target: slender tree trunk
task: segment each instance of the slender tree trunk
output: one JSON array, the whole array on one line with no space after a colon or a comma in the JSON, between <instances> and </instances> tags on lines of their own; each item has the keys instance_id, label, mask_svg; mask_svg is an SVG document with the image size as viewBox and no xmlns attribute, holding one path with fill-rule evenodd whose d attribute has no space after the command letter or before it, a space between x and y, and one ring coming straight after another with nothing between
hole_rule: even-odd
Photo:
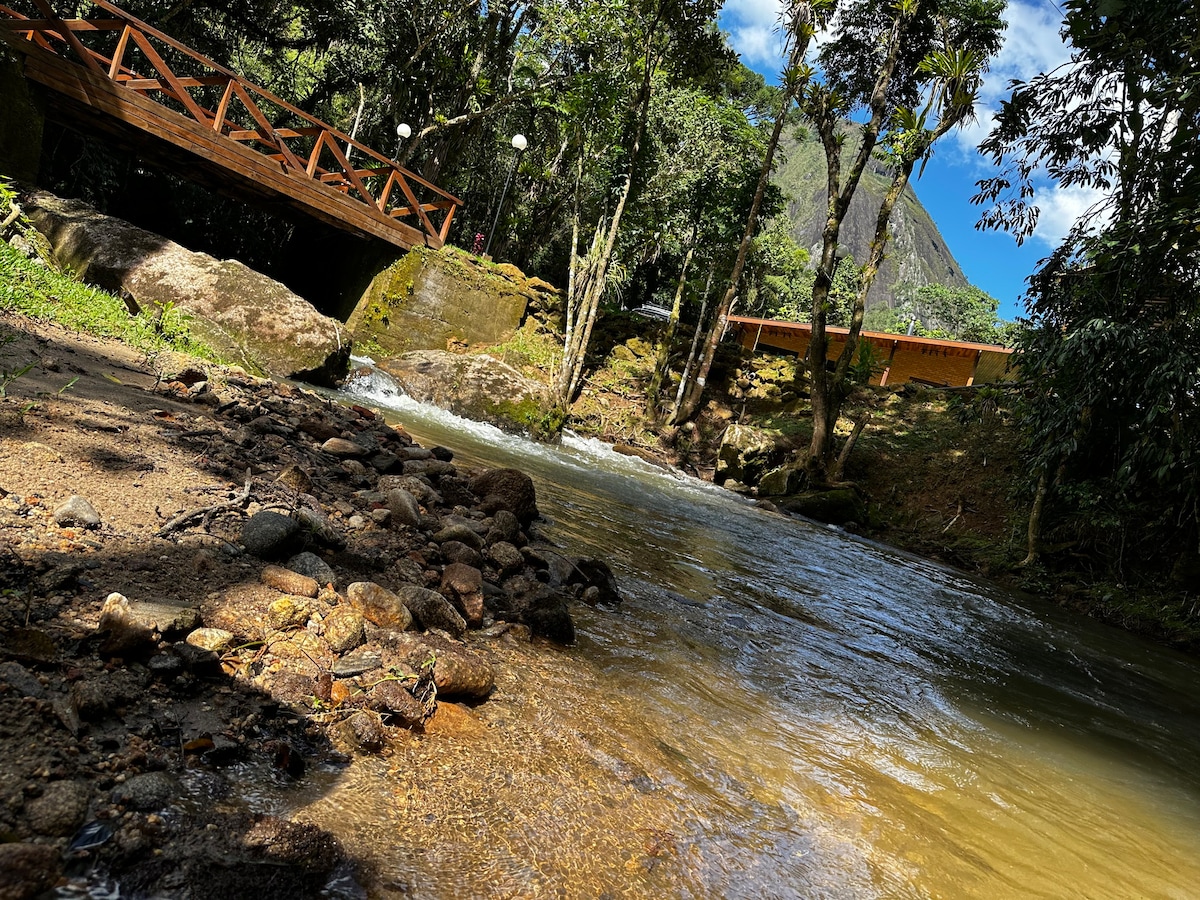
<instances>
[{"instance_id":1,"label":"slender tree trunk","mask_svg":"<svg viewBox=\"0 0 1200 900\"><path fill-rule=\"evenodd\" d=\"M585 277L574 282L568 304L568 314L574 313L574 321L568 321L568 332L573 331L575 340L566 342L560 367L552 388L556 404L564 409L573 402L581 386L587 348L606 284L609 267L613 256L623 214L632 190L633 178L648 120L653 72L659 57L648 44L645 56L643 78L633 105L635 132L617 204L606 229L598 225L586 263Z\"/></svg>"},{"instance_id":2,"label":"slender tree trunk","mask_svg":"<svg viewBox=\"0 0 1200 900\"><path fill-rule=\"evenodd\" d=\"M855 423L851 433L840 452L832 472L831 480L835 482L843 480L846 465L859 438L872 416L871 410L866 410L863 414Z\"/></svg>"},{"instance_id":3,"label":"slender tree trunk","mask_svg":"<svg viewBox=\"0 0 1200 900\"><path fill-rule=\"evenodd\" d=\"M877 76L868 106L872 116L862 131L862 143L843 185L840 178L841 143L839 139L840 117L826 95L811 111L825 151L827 163L828 218L822 236L822 254L813 288L811 337L808 352L813 430L807 462L808 476L813 483L826 483L832 463L834 430L847 389L845 376L840 363L832 374L827 367L828 341L826 329L830 290L838 261L837 252L841 226L876 144L887 114L887 93L898 58L908 19L905 13L897 12L890 31L888 52ZM851 325L858 321L853 337L856 341L861 328L862 314L856 309Z\"/></svg>"},{"instance_id":4,"label":"slender tree trunk","mask_svg":"<svg viewBox=\"0 0 1200 900\"><path fill-rule=\"evenodd\" d=\"M694 255L697 228L694 224L688 250L681 268L670 314L659 345L653 374L647 392L647 411L651 419L657 423L664 419L660 407L660 394L669 369L670 354L678 328L688 271Z\"/></svg>"},{"instance_id":5,"label":"slender tree trunk","mask_svg":"<svg viewBox=\"0 0 1200 900\"><path fill-rule=\"evenodd\" d=\"M697 354L704 331L707 317L712 285L716 265L714 261L709 271L707 278L699 316L680 381L672 407L670 415L666 417L668 421L675 421L686 389L689 383L689 376L696 363Z\"/></svg>"},{"instance_id":6,"label":"slender tree trunk","mask_svg":"<svg viewBox=\"0 0 1200 900\"><path fill-rule=\"evenodd\" d=\"M712 328L705 339L703 354L693 380L686 387L682 402L678 404L670 422L676 426L693 418L698 410L717 347L725 329L729 312L734 301L752 242L757 230L758 214L770 180L775 153L791 106L806 82L798 78L795 73L804 59L810 40L810 32L806 30L812 23L812 12L808 3L797 4L789 36L791 43L787 64L784 90L760 171L759 177L726 291L718 307Z\"/></svg>"}]
</instances>

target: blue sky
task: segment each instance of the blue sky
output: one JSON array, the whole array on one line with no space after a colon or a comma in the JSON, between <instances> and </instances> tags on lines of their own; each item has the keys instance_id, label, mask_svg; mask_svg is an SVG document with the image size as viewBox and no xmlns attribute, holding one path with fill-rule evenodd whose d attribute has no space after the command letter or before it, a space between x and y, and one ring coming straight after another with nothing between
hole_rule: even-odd
<instances>
[{"instance_id":1,"label":"blue sky","mask_svg":"<svg viewBox=\"0 0 1200 900\"><path fill-rule=\"evenodd\" d=\"M1012 78L1026 78L1054 68L1069 59L1069 51L1059 36L1061 15L1049 0L1010 2L1004 16L1008 23L1004 47L993 62L976 107L978 123L942 140L921 179L913 185L970 281L1001 301L1001 316L1011 319L1024 312L1020 300L1027 279L1041 259L1054 248L1078 215L1097 198L1083 191L1063 191L1044 184L1035 199L1042 211L1037 232L1019 248L1009 234L975 231L980 209L969 202L976 190L975 182L993 172L991 164L974 149L990 128L991 114L1008 95L1007 86ZM780 0L727 0L721 22L744 63L776 82L782 59L779 37L774 29Z\"/></svg>"}]
</instances>

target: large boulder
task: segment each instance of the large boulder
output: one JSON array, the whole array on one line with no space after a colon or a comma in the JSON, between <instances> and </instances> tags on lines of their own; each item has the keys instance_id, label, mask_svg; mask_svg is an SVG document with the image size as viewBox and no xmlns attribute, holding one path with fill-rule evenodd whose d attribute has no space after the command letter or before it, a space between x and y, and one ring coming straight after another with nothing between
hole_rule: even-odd
<instances>
[{"instance_id":1,"label":"large boulder","mask_svg":"<svg viewBox=\"0 0 1200 900\"><path fill-rule=\"evenodd\" d=\"M731 480L749 486L755 485L764 474L778 466L799 444L796 436L784 434L776 430L759 428L735 423L728 426L724 434L719 448L714 480L719 485Z\"/></svg>"},{"instance_id":2,"label":"large boulder","mask_svg":"<svg viewBox=\"0 0 1200 900\"><path fill-rule=\"evenodd\" d=\"M191 331L227 359L263 373L332 385L348 372L351 341L344 327L280 284L234 260L222 260L194 251L116 218L103 215L85 203L38 192L25 201L25 210L32 224L48 239L56 263L75 272L82 280L125 297L127 302L150 314L175 309L190 317Z\"/></svg>"},{"instance_id":3,"label":"large boulder","mask_svg":"<svg viewBox=\"0 0 1200 900\"><path fill-rule=\"evenodd\" d=\"M415 248L375 278L347 321L355 342L377 357L398 356L413 350L443 350L452 345L499 344L509 339L520 324L528 305L544 306L543 297L557 293L553 287L537 279L528 279L513 265L492 265L449 247L436 252L427 248Z\"/></svg>"},{"instance_id":4,"label":"large boulder","mask_svg":"<svg viewBox=\"0 0 1200 900\"><path fill-rule=\"evenodd\" d=\"M514 367L487 355L464 355L443 351L421 350L382 360L378 365L396 380L403 391L415 400L431 404L476 421L484 421L510 431L528 432L540 437L558 432L562 422L562 414L556 411L544 384L526 377Z\"/></svg>"}]
</instances>

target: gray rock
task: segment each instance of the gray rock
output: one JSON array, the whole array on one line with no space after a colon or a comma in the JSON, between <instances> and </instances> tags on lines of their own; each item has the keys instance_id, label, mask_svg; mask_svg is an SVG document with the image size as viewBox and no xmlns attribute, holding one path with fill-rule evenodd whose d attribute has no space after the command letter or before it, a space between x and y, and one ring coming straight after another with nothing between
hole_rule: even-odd
<instances>
[{"instance_id":1,"label":"gray rock","mask_svg":"<svg viewBox=\"0 0 1200 900\"><path fill-rule=\"evenodd\" d=\"M385 354L379 365L396 379L406 394L418 401L430 403L477 421L485 421L511 431L540 431L552 406L544 384L524 376L517 368L485 354L469 355L437 350L414 350L410 352ZM398 331L393 318L391 332ZM406 463L405 474L413 472Z\"/></svg>"},{"instance_id":2,"label":"gray rock","mask_svg":"<svg viewBox=\"0 0 1200 900\"><path fill-rule=\"evenodd\" d=\"M398 590L399 597L407 607L415 619L426 629L435 628L445 631L456 637L465 633L467 625L465 620L442 594L416 585L403 585Z\"/></svg>"},{"instance_id":3,"label":"gray rock","mask_svg":"<svg viewBox=\"0 0 1200 900\"><path fill-rule=\"evenodd\" d=\"M525 561L524 557L518 548L511 543L504 541L498 541L487 548L487 558L502 575L513 574L523 566Z\"/></svg>"},{"instance_id":4,"label":"gray rock","mask_svg":"<svg viewBox=\"0 0 1200 900\"><path fill-rule=\"evenodd\" d=\"M333 584L336 588L337 580L335 572L327 563L314 553L305 551L290 558L286 564L287 569L314 580L318 585L323 586Z\"/></svg>"},{"instance_id":5,"label":"gray rock","mask_svg":"<svg viewBox=\"0 0 1200 900\"><path fill-rule=\"evenodd\" d=\"M446 561L452 563L460 563L478 568L483 566L483 556L476 550L460 541L449 541L441 545L441 552Z\"/></svg>"},{"instance_id":6,"label":"gray rock","mask_svg":"<svg viewBox=\"0 0 1200 900\"><path fill-rule=\"evenodd\" d=\"M365 642L364 617L359 611L348 605L342 605L336 607L326 614L322 622L323 636L334 653L346 653Z\"/></svg>"},{"instance_id":7,"label":"gray rock","mask_svg":"<svg viewBox=\"0 0 1200 900\"><path fill-rule=\"evenodd\" d=\"M90 529L98 528L101 523L100 516L90 502L78 495L73 495L53 512L53 518L56 524L66 527L78 527Z\"/></svg>"},{"instance_id":8,"label":"gray rock","mask_svg":"<svg viewBox=\"0 0 1200 900\"><path fill-rule=\"evenodd\" d=\"M337 550L344 548L346 544L345 538L341 533L323 513L307 507L300 507L296 512L297 518L305 530L322 545Z\"/></svg>"},{"instance_id":9,"label":"gray rock","mask_svg":"<svg viewBox=\"0 0 1200 900\"><path fill-rule=\"evenodd\" d=\"M83 823L87 814L91 792L85 784L71 781L61 781L48 784L41 796L28 802L25 808L31 828L38 834L56 837L65 837L74 834Z\"/></svg>"},{"instance_id":10,"label":"gray rock","mask_svg":"<svg viewBox=\"0 0 1200 900\"><path fill-rule=\"evenodd\" d=\"M364 447L353 441L338 437L333 437L325 441L320 447L323 452L341 459L357 459L366 456L368 451Z\"/></svg>"},{"instance_id":11,"label":"gray rock","mask_svg":"<svg viewBox=\"0 0 1200 900\"><path fill-rule=\"evenodd\" d=\"M479 534L466 524L458 523L451 523L431 536L433 541L439 544L444 544L451 541L456 541L464 544L479 552L484 547L484 540Z\"/></svg>"},{"instance_id":12,"label":"gray rock","mask_svg":"<svg viewBox=\"0 0 1200 900\"><path fill-rule=\"evenodd\" d=\"M55 846L24 843L2 843L0 847L0 897L4 900L32 900L50 889L58 880L62 872L61 852Z\"/></svg>"},{"instance_id":13,"label":"gray rock","mask_svg":"<svg viewBox=\"0 0 1200 900\"><path fill-rule=\"evenodd\" d=\"M449 475L457 472L456 467L451 463L435 459L428 459L424 460L411 460L404 463L403 472L407 475L425 475L431 478L436 479L444 475Z\"/></svg>"},{"instance_id":14,"label":"gray rock","mask_svg":"<svg viewBox=\"0 0 1200 900\"><path fill-rule=\"evenodd\" d=\"M471 480L470 487L473 493L481 499L481 509L493 513L502 509L512 512L522 525L527 525L539 516L539 512L536 503L536 492L532 481L529 476L519 470L507 468L485 470Z\"/></svg>"},{"instance_id":15,"label":"gray rock","mask_svg":"<svg viewBox=\"0 0 1200 900\"><path fill-rule=\"evenodd\" d=\"M333 675L340 678L353 677L380 668L382 664L382 657L379 652L364 650L349 654L335 662L332 668Z\"/></svg>"},{"instance_id":16,"label":"gray rock","mask_svg":"<svg viewBox=\"0 0 1200 900\"><path fill-rule=\"evenodd\" d=\"M193 607L181 607L174 604L140 600L132 600L130 604L133 616L148 627L169 639L174 639L193 630L201 625L201 618L199 610Z\"/></svg>"},{"instance_id":17,"label":"gray rock","mask_svg":"<svg viewBox=\"0 0 1200 900\"><path fill-rule=\"evenodd\" d=\"M394 489L387 493L387 507L391 512L393 524L416 528L420 526L421 516L417 498L406 489Z\"/></svg>"},{"instance_id":18,"label":"gray rock","mask_svg":"<svg viewBox=\"0 0 1200 900\"><path fill-rule=\"evenodd\" d=\"M411 494L422 504L426 506L436 506L442 504L442 499L438 492L434 489L427 479L413 475L387 475L380 478L377 487L380 492L387 493L395 489L406 490Z\"/></svg>"},{"instance_id":19,"label":"gray rock","mask_svg":"<svg viewBox=\"0 0 1200 900\"><path fill-rule=\"evenodd\" d=\"M46 688L29 670L17 663L9 661L0 664L0 682L7 685L16 691L18 695L40 699L47 699L49 694Z\"/></svg>"},{"instance_id":20,"label":"gray rock","mask_svg":"<svg viewBox=\"0 0 1200 900\"><path fill-rule=\"evenodd\" d=\"M369 582L355 582L347 587L347 601L368 621L381 627L402 631L407 630L412 624L413 616L406 602L394 593L376 584Z\"/></svg>"},{"instance_id":21,"label":"gray rock","mask_svg":"<svg viewBox=\"0 0 1200 900\"><path fill-rule=\"evenodd\" d=\"M170 803L172 799L179 795L181 788L180 784L175 777L165 772L149 772L131 777L124 783L116 786L111 793L113 802L133 810L144 811L153 811L162 809Z\"/></svg>"},{"instance_id":22,"label":"gray rock","mask_svg":"<svg viewBox=\"0 0 1200 900\"><path fill-rule=\"evenodd\" d=\"M487 534L487 544L503 541L513 545L520 545L520 523L515 514L507 509L497 509L492 518L492 527Z\"/></svg>"},{"instance_id":23,"label":"gray rock","mask_svg":"<svg viewBox=\"0 0 1200 900\"><path fill-rule=\"evenodd\" d=\"M570 581L577 583L582 583L586 589L595 591L595 602L616 605L622 602L615 577L610 568L603 560L592 558L579 558L574 561L574 574Z\"/></svg>"},{"instance_id":24,"label":"gray rock","mask_svg":"<svg viewBox=\"0 0 1200 900\"><path fill-rule=\"evenodd\" d=\"M295 519L270 510L264 510L253 515L242 526L241 542L248 552L263 559L274 559L293 553L298 549L301 524Z\"/></svg>"}]
</instances>

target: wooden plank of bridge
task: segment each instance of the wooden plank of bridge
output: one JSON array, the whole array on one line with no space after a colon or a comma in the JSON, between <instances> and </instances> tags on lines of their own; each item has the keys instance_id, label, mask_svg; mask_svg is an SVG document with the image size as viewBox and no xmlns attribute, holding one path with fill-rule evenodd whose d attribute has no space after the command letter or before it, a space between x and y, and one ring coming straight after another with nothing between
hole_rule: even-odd
<instances>
[{"instance_id":1,"label":"wooden plank of bridge","mask_svg":"<svg viewBox=\"0 0 1200 900\"><path fill-rule=\"evenodd\" d=\"M134 93L124 92L102 75L97 76L77 66L63 66L38 56L30 56L26 64L26 76L77 102L220 165L248 179L257 181L279 193L298 200L309 213L340 228L350 227L406 249L418 245L439 246L436 239L405 223L383 220L374 207L344 196L316 182L289 176L281 169L263 165L266 158L252 150L216 134L210 128L178 115L165 116L160 104Z\"/></svg>"},{"instance_id":2,"label":"wooden plank of bridge","mask_svg":"<svg viewBox=\"0 0 1200 900\"><path fill-rule=\"evenodd\" d=\"M458 200L421 177L396 167L395 163L271 93L256 86L104 0L92 1L120 18L108 20L60 20L45 0L32 0L46 19L35 21L1 5L0 35L22 35L15 45L33 60L35 46L49 54L26 72L39 71L41 82L82 104L238 174L256 187L270 187L320 219L351 230L357 229L403 247L418 243L439 247L446 241ZM219 75L197 77L176 75L149 39L160 41ZM74 31L122 31L111 59L79 42ZM275 129L252 94L312 125ZM144 77L123 64L131 41L140 49L158 77ZM190 93L190 87L226 86L216 111L205 109ZM258 128L252 131L227 126L232 98L240 100ZM54 73L55 68L72 69L72 65L51 42L50 38L65 42L89 71ZM384 165L358 170L342 151L338 141L357 148L361 154ZM181 127L192 122L147 96L157 91L182 105L200 130ZM307 158L300 158L284 141L316 136L315 144ZM363 178L389 174L380 198L374 197ZM389 194L399 184L408 206L387 210ZM434 192L440 199L422 204L416 199L414 184ZM318 159L326 147L334 157L336 169L322 170ZM414 214L423 228L419 230L397 220ZM426 213L445 211L440 230ZM267 153L239 142L258 142ZM361 202L348 193L354 190Z\"/></svg>"}]
</instances>

